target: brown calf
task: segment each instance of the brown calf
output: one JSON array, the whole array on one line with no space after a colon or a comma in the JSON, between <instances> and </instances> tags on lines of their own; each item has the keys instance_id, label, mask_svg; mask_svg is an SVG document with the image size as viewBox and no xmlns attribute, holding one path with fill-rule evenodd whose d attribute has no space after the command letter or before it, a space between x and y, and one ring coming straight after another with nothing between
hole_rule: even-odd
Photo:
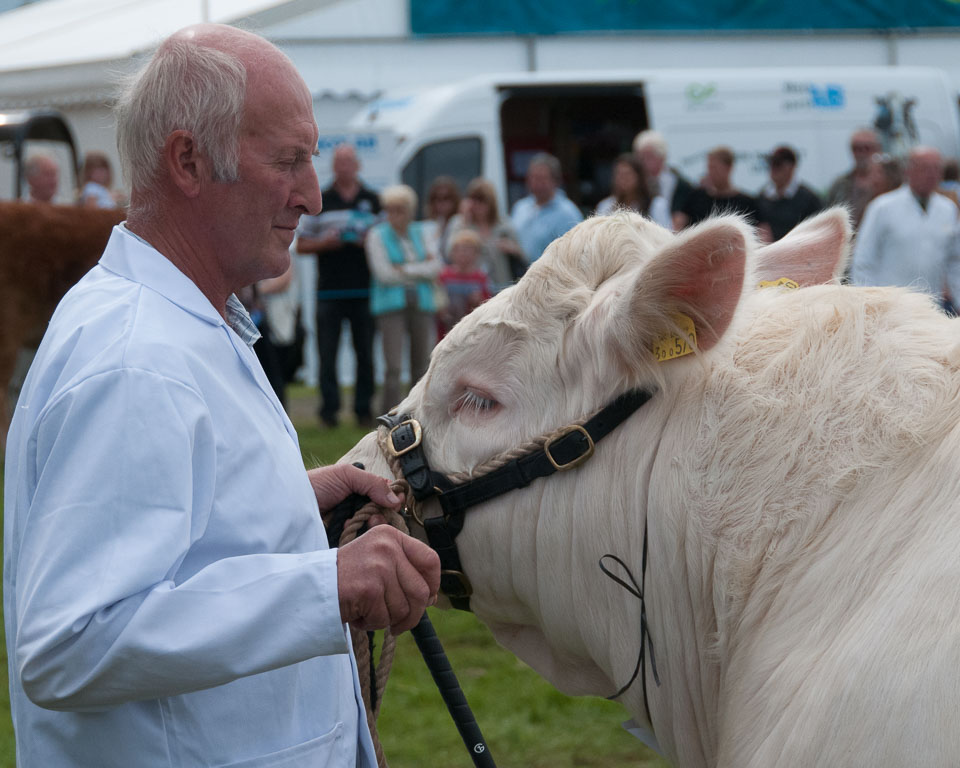
<instances>
[{"instance_id":1,"label":"brown calf","mask_svg":"<svg viewBox=\"0 0 960 768\"><path fill-rule=\"evenodd\" d=\"M7 388L21 347L37 344L55 307L65 292L97 262L106 244L113 226L125 217L124 211L29 203L0 201L0 389L0 447L4 445L9 416L7 410Z\"/></svg>"}]
</instances>

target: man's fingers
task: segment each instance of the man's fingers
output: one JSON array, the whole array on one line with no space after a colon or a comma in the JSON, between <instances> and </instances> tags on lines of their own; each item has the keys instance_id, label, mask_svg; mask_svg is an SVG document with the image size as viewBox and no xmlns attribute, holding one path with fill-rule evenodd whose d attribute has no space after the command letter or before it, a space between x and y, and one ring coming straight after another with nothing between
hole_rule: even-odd
<instances>
[{"instance_id":1,"label":"man's fingers","mask_svg":"<svg viewBox=\"0 0 960 768\"><path fill-rule=\"evenodd\" d=\"M398 585L402 585L402 600L398 597L392 605L388 602L388 609L391 621L391 629L396 635L411 628L417 624L426 607L435 596L423 575L409 561L401 560L398 564L397 577Z\"/></svg>"},{"instance_id":2,"label":"man's fingers","mask_svg":"<svg viewBox=\"0 0 960 768\"><path fill-rule=\"evenodd\" d=\"M392 492L386 479L348 464L339 464L308 470L308 476L315 493L321 512L328 510L353 493L367 496L380 506L395 510L402 504L402 498Z\"/></svg>"},{"instance_id":3,"label":"man's fingers","mask_svg":"<svg viewBox=\"0 0 960 768\"><path fill-rule=\"evenodd\" d=\"M435 602L440 583L440 563L438 554L430 547L417 539L410 536L405 536L400 540L406 558L422 577L429 589L429 599Z\"/></svg>"},{"instance_id":4,"label":"man's fingers","mask_svg":"<svg viewBox=\"0 0 960 768\"><path fill-rule=\"evenodd\" d=\"M416 626L427 605L435 603L439 585L439 558L430 548L393 528L378 526L340 549L338 553L338 587L342 619L361 629L379 629L390 625L396 633Z\"/></svg>"}]
</instances>

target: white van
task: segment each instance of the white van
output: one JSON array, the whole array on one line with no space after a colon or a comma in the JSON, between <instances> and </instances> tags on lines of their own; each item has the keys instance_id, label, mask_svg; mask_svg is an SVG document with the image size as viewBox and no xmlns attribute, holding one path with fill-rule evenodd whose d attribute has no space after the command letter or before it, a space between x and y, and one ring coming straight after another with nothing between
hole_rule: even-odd
<instances>
[{"instance_id":1,"label":"white van","mask_svg":"<svg viewBox=\"0 0 960 768\"><path fill-rule=\"evenodd\" d=\"M493 181L506 211L524 194L524 177L530 157L540 150L558 155L564 169L566 194L587 213L609 193L612 163L618 154L630 150L634 135L649 127L662 132L670 146L669 162L695 183L704 174L706 153L717 145L731 146L737 157L733 182L746 193L756 193L768 179L764 156L780 143L792 146L799 156L799 178L822 193L851 163L848 138L859 127L875 127L884 139L886 152L901 156L913 145L926 144L939 148L945 157L960 157L960 128L957 99L945 74L936 69L904 67L840 68L766 68L749 69L547 72L479 76L463 82L425 90L389 94L369 104L351 121L351 130L389 130L395 134L398 177L418 191L422 198L432 179L441 174L453 176L462 186L478 175Z\"/></svg>"}]
</instances>

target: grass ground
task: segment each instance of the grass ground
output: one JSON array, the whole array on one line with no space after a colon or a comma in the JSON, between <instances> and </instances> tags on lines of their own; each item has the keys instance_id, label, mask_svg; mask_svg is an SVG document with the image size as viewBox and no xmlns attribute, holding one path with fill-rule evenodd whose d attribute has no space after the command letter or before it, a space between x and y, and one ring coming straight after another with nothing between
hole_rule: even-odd
<instances>
[{"instance_id":1,"label":"grass ground","mask_svg":"<svg viewBox=\"0 0 960 768\"><path fill-rule=\"evenodd\" d=\"M430 609L430 616L498 766L505 768L661 768L667 765L620 727L620 722L630 717L620 705L600 699L564 697L512 655L497 646L488 630L470 614ZM391 768L471 768L472 763L409 632L400 638L381 710L378 732ZM319 429L315 415L316 392L302 386L291 389L289 409L299 435L306 466L334 462L364 435L345 415L339 427ZM0 705L0 768L15 768L13 733L10 721L5 648L2 655Z\"/></svg>"}]
</instances>

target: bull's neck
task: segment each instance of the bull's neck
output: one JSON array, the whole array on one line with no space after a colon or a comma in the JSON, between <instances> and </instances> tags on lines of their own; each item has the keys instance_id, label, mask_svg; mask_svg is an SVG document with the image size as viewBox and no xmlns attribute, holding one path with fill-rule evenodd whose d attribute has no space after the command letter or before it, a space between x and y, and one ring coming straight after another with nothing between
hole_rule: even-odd
<instances>
[{"instance_id":1,"label":"bull's neck","mask_svg":"<svg viewBox=\"0 0 960 768\"><path fill-rule=\"evenodd\" d=\"M683 454L689 450L691 414L676 398L665 393L659 406L664 410L654 454L643 468L648 556L646 580L646 611L661 681L659 689L648 681L649 705L656 737L665 754L681 766L709 766L716 763L721 666L716 647L717 617L714 602L714 553L700 533L697 511L684 503L677 474L683 472ZM637 690L632 697L643 696Z\"/></svg>"}]
</instances>

